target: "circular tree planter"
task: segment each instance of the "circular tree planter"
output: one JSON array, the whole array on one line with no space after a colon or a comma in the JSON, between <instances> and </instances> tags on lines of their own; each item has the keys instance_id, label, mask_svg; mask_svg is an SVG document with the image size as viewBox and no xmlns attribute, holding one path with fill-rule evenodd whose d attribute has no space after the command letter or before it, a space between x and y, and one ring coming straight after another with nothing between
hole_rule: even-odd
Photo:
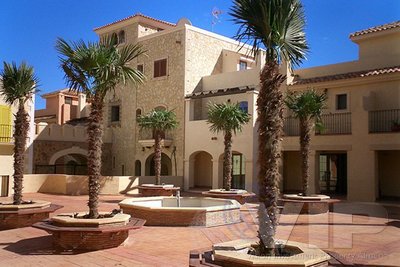
<instances>
[{"instance_id":1,"label":"circular tree planter","mask_svg":"<svg viewBox=\"0 0 400 267\"><path fill-rule=\"evenodd\" d=\"M253 193L245 191L247 190L237 189L232 189L228 191L224 189L211 189L211 190L204 192L202 192L203 195L207 197L219 198L228 199L233 199L237 201L242 205L253 200L254 199L256 195Z\"/></svg>"},{"instance_id":2,"label":"circular tree planter","mask_svg":"<svg viewBox=\"0 0 400 267\"><path fill-rule=\"evenodd\" d=\"M31 201L18 205L11 204L13 202L7 203L0 203L0 230L12 229L30 226L35 223L49 218L50 213L51 213L63 207L63 206L52 204L50 202L37 200L35 201Z\"/></svg>"},{"instance_id":3,"label":"circular tree planter","mask_svg":"<svg viewBox=\"0 0 400 267\"><path fill-rule=\"evenodd\" d=\"M54 245L66 250L96 250L112 248L120 245L128 238L129 230L137 229L144 225L145 220L133 218L127 214L117 214L112 217L95 219L82 218L87 213L80 213L74 219L74 214L68 213L70 214L62 214L55 216L48 220L40 222L34 224L33 227L44 230L51 234L52 233ZM104 212L99 215L105 215L110 213L104 213Z\"/></svg>"},{"instance_id":4,"label":"circular tree planter","mask_svg":"<svg viewBox=\"0 0 400 267\"><path fill-rule=\"evenodd\" d=\"M297 194L284 194L281 200L284 206L284 213L308 214L319 214L329 212L330 205L340 200L332 199L328 196L324 195L315 195L305 196Z\"/></svg>"},{"instance_id":5,"label":"circular tree planter","mask_svg":"<svg viewBox=\"0 0 400 267\"><path fill-rule=\"evenodd\" d=\"M241 239L213 245L213 254L215 263L220 266L238 267L247 266L280 266L285 267L289 266L294 267L317 267L328 266L328 263L330 256L318 248L307 244L290 241L285 242L284 244L283 250L288 253L288 256L259 256L248 254L248 252L252 245L257 242L254 240Z\"/></svg>"},{"instance_id":6,"label":"circular tree planter","mask_svg":"<svg viewBox=\"0 0 400 267\"><path fill-rule=\"evenodd\" d=\"M141 193L141 196L147 197L158 196L173 196L176 192L180 190L180 187L176 187L172 184L154 185L156 184L143 184L138 187L139 189L139 193Z\"/></svg>"}]
</instances>

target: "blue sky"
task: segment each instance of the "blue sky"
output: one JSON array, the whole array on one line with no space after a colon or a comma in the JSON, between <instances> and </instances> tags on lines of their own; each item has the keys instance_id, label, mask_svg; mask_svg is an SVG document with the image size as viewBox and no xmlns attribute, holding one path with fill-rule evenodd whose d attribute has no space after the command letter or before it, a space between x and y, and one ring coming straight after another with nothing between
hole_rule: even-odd
<instances>
[{"instance_id":1,"label":"blue sky","mask_svg":"<svg viewBox=\"0 0 400 267\"><path fill-rule=\"evenodd\" d=\"M98 40L92 29L139 12L146 15L171 22L176 22L182 17L187 17L193 25L208 30L212 29L211 23L212 19L211 11L215 8L223 11L219 21L214 28L214 32L230 37L234 36L237 28L230 20L228 12L232 2L228 0L146 0L11 0L1 0L0 25L3 25L0 32L0 61L13 61L20 62L24 60L35 67L36 73L40 79L41 93L58 90L65 87L63 74L59 68L58 57L53 45L58 36L68 40ZM306 34L311 48L308 59L301 67L309 67L353 60L357 60L357 47L347 38L351 32L395 21L400 19L400 0L302 0L305 7L307 22ZM36 108L44 108L44 101L38 96L36 102Z\"/></svg>"}]
</instances>

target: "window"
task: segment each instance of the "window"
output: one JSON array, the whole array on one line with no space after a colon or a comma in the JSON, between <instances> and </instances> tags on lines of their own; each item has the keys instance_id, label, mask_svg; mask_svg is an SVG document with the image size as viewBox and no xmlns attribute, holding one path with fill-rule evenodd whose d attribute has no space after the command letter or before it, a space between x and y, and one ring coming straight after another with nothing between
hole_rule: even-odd
<instances>
[{"instance_id":1,"label":"window","mask_svg":"<svg viewBox=\"0 0 400 267\"><path fill-rule=\"evenodd\" d=\"M119 122L120 120L120 106L111 106L111 122Z\"/></svg>"},{"instance_id":2,"label":"window","mask_svg":"<svg viewBox=\"0 0 400 267\"><path fill-rule=\"evenodd\" d=\"M248 113L248 103L247 101L243 101L239 103L239 108L243 111L247 113Z\"/></svg>"},{"instance_id":3,"label":"window","mask_svg":"<svg viewBox=\"0 0 400 267\"><path fill-rule=\"evenodd\" d=\"M65 104L73 105L72 104L72 98L70 97L65 97Z\"/></svg>"},{"instance_id":4,"label":"window","mask_svg":"<svg viewBox=\"0 0 400 267\"><path fill-rule=\"evenodd\" d=\"M118 44L122 44L125 43L125 30L124 32L123 30L119 32L118 37Z\"/></svg>"},{"instance_id":5,"label":"window","mask_svg":"<svg viewBox=\"0 0 400 267\"><path fill-rule=\"evenodd\" d=\"M136 112L136 118L140 117L142 113L141 109L137 109Z\"/></svg>"},{"instance_id":6,"label":"window","mask_svg":"<svg viewBox=\"0 0 400 267\"><path fill-rule=\"evenodd\" d=\"M154 78L166 76L167 74L167 59L164 59L160 60L154 61Z\"/></svg>"},{"instance_id":7,"label":"window","mask_svg":"<svg viewBox=\"0 0 400 267\"><path fill-rule=\"evenodd\" d=\"M243 70L247 70L247 62L245 61L239 61L239 71Z\"/></svg>"},{"instance_id":8,"label":"window","mask_svg":"<svg viewBox=\"0 0 400 267\"><path fill-rule=\"evenodd\" d=\"M118 37L116 33L113 33L111 39L112 37L113 45L117 45L118 43Z\"/></svg>"},{"instance_id":9,"label":"window","mask_svg":"<svg viewBox=\"0 0 400 267\"><path fill-rule=\"evenodd\" d=\"M347 94L339 94L337 95L336 96L336 109L339 110L346 110L347 108Z\"/></svg>"},{"instance_id":10,"label":"window","mask_svg":"<svg viewBox=\"0 0 400 267\"><path fill-rule=\"evenodd\" d=\"M138 64L137 66L137 70L141 72L142 73L144 73L144 65L142 64Z\"/></svg>"}]
</instances>

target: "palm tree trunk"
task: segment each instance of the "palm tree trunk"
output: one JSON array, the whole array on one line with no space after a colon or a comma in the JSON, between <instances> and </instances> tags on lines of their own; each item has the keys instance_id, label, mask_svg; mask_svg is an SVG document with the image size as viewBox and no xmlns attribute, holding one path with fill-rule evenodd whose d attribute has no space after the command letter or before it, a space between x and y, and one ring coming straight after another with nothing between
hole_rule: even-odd
<instances>
[{"instance_id":1,"label":"palm tree trunk","mask_svg":"<svg viewBox=\"0 0 400 267\"><path fill-rule=\"evenodd\" d=\"M309 170L309 154L310 148L311 132L310 121L306 118L302 118L301 116L300 121L300 143L301 165L302 178L303 188L303 194L305 197L308 193Z\"/></svg>"},{"instance_id":2,"label":"palm tree trunk","mask_svg":"<svg viewBox=\"0 0 400 267\"><path fill-rule=\"evenodd\" d=\"M224 188L227 192L231 190L232 176L232 132L228 131L225 134L224 139L224 143L225 147L224 152Z\"/></svg>"},{"instance_id":3,"label":"palm tree trunk","mask_svg":"<svg viewBox=\"0 0 400 267\"><path fill-rule=\"evenodd\" d=\"M159 185L161 184L161 162L162 150L161 146L162 132L158 130L156 130L155 133L155 139L154 158L154 162L155 176L156 184Z\"/></svg>"},{"instance_id":4,"label":"palm tree trunk","mask_svg":"<svg viewBox=\"0 0 400 267\"><path fill-rule=\"evenodd\" d=\"M277 217L277 202L279 194L279 189L278 185L280 176L279 171L279 164L281 156L281 142L283 127L283 95L279 87L285 81L286 76L280 74L277 62L266 63L262 71L260 78L261 86L257 102L259 129L258 128L259 138L259 173L258 177L259 183L259 198L260 204L258 212L259 226L258 236L260 243L260 253L263 255L274 255L275 251L275 245L274 238L278 222Z\"/></svg>"},{"instance_id":5,"label":"palm tree trunk","mask_svg":"<svg viewBox=\"0 0 400 267\"><path fill-rule=\"evenodd\" d=\"M23 181L25 152L27 136L29 127L28 115L25 110L23 101L20 101L19 106L14 123L15 123L15 129L13 137L15 141L14 150L14 187L13 204L18 205L22 204L22 197Z\"/></svg>"},{"instance_id":6,"label":"palm tree trunk","mask_svg":"<svg viewBox=\"0 0 400 267\"><path fill-rule=\"evenodd\" d=\"M89 218L98 218L99 215L98 210L98 204L99 196L100 184L99 180L101 175L101 160L102 152L103 120L103 99L99 96L95 95L93 100L91 104L91 112L89 118L89 123L87 131L88 135L88 164L89 186L89 200L88 204L89 208Z\"/></svg>"}]
</instances>

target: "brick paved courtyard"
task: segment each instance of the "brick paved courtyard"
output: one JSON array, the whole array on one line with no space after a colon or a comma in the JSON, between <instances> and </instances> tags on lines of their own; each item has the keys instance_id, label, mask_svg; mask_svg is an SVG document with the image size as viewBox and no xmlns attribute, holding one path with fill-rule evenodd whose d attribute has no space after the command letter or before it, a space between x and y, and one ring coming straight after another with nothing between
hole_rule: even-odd
<instances>
[{"instance_id":1,"label":"brick paved courtyard","mask_svg":"<svg viewBox=\"0 0 400 267\"><path fill-rule=\"evenodd\" d=\"M238 224L210 228L198 227L144 227L138 230L131 231L130 236L124 246L103 251L76 253L56 251L52 247L51 237L43 231L29 227L20 229L0 231L0 266L131 266L187 266L189 261L189 250L209 247L215 243L241 238L251 238L256 236L256 204L247 204L242 207L241 215L244 222ZM337 212L321 215L281 215L277 237L313 244L333 254L341 263L362 266L400 266L400 205L391 205L383 206L375 204L370 205L353 203L351 205L343 204L334 208ZM87 196L72 196L37 194L25 194L24 199L37 199L48 200L65 207L57 213L86 210ZM109 211L118 207L117 203L125 197L121 195L116 196L101 196L100 210ZM370 216L359 215L368 213Z\"/></svg>"}]
</instances>

